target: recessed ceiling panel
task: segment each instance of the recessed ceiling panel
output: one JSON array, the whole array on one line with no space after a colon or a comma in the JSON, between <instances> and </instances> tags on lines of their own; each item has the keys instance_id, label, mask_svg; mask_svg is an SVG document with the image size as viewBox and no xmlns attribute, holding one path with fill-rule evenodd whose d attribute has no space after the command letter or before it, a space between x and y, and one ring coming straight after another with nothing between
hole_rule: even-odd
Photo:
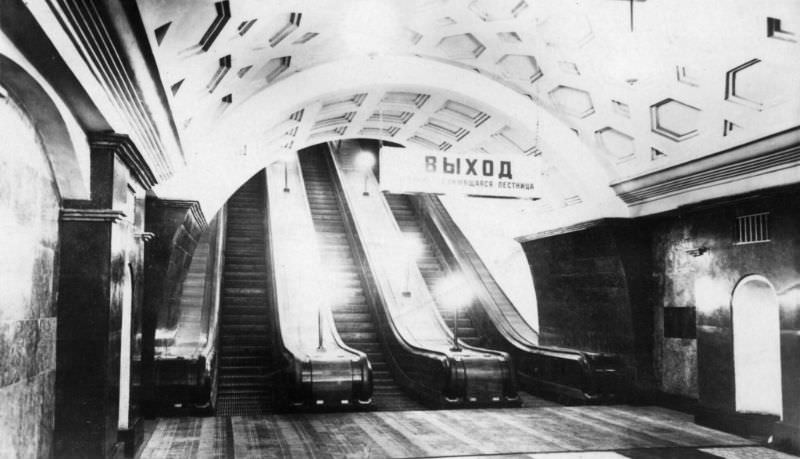
<instances>
[{"instance_id":1,"label":"recessed ceiling panel","mask_svg":"<svg viewBox=\"0 0 800 459\"><path fill-rule=\"evenodd\" d=\"M473 107L452 100L448 100L442 108L437 111L437 114L441 117L449 118L456 122L467 123L473 127L477 127L484 123L489 117L486 113Z\"/></svg>"},{"instance_id":2,"label":"recessed ceiling panel","mask_svg":"<svg viewBox=\"0 0 800 459\"><path fill-rule=\"evenodd\" d=\"M453 59L474 59L480 56L485 51L486 46L469 33L453 35L442 38L437 47L447 56Z\"/></svg>"},{"instance_id":3,"label":"recessed ceiling panel","mask_svg":"<svg viewBox=\"0 0 800 459\"><path fill-rule=\"evenodd\" d=\"M541 77L543 73L536 60L533 56L525 55L508 54L501 57L497 63L505 77L515 80L522 81L526 83L533 83Z\"/></svg>"},{"instance_id":4,"label":"recessed ceiling panel","mask_svg":"<svg viewBox=\"0 0 800 459\"><path fill-rule=\"evenodd\" d=\"M651 127L652 131L670 139L679 142L692 137L698 134L698 126L700 110L684 103L673 99L666 99L651 106Z\"/></svg>"},{"instance_id":5,"label":"recessed ceiling panel","mask_svg":"<svg viewBox=\"0 0 800 459\"><path fill-rule=\"evenodd\" d=\"M618 161L626 161L633 158L636 152L633 137L630 136L612 127L605 127L595 132L596 137L598 142L607 153Z\"/></svg>"},{"instance_id":6,"label":"recessed ceiling panel","mask_svg":"<svg viewBox=\"0 0 800 459\"><path fill-rule=\"evenodd\" d=\"M570 115L579 118L584 118L596 112L590 95L587 91L567 86L559 86L549 92L551 99L556 107Z\"/></svg>"},{"instance_id":7,"label":"recessed ceiling panel","mask_svg":"<svg viewBox=\"0 0 800 459\"><path fill-rule=\"evenodd\" d=\"M469 9L482 20L488 22L513 19L529 7L525 0L473 0L469 5Z\"/></svg>"}]
</instances>

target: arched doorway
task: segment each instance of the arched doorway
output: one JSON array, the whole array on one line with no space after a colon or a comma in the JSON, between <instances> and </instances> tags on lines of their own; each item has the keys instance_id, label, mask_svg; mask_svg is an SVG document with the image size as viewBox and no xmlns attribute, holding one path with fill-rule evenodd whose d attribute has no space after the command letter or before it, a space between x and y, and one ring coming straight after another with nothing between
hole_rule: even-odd
<instances>
[{"instance_id":1,"label":"arched doorway","mask_svg":"<svg viewBox=\"0 0 800 459\"><path fill-rule=\"evenodd\" d=\"M773 286L765 277L758 275L750 275L741 279L734 289L731 302L732 314L736 412L755 413L782 416L782 397L780 345L779 308L777 296Z\"/></svg>"}]
</instances>

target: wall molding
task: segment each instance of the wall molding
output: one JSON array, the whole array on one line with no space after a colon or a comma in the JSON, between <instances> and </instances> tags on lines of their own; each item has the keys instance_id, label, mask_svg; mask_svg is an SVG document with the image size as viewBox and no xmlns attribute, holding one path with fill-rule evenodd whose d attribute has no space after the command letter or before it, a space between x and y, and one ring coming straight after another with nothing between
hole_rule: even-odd
<instances>
[{"instance_id":1,"label":"wall molding","mask_svg":"<svg viewBox=\"0 0 800 459\"><path fill-rule=\"evenodd\" d=\"M613 182L611 186L617 195L629 206L636 206L677 195L770 173L789 168L800 166L800 126L790 129L691 161L639 176Z\"/></svg>"},{"instance_id":2,"label":"wall molding","mask_svg":"<svg viewBox=\"0 0 800 459\"><path fill-rule=\"evenodd\" d=\"M147 190L149 190L158 183L157 179L150 167L135 144L127 135L112 133L101 133L90 135L89 140L91 148L100 151L111 152L118 156L129 169L133 177Z\"/></svg>"},{"instance_id":3,"label":"wall molding","mask_svg":"<svg viewBox=\"0 0 800 459\"><path fill-rule=\"evenodd\" d=\"M60 215L60 221L98 222L102 222L115 223L123 220L127 216L122 210L107 209L75 208L66 208L61 210Z\"/></svg>"}]
</instances>

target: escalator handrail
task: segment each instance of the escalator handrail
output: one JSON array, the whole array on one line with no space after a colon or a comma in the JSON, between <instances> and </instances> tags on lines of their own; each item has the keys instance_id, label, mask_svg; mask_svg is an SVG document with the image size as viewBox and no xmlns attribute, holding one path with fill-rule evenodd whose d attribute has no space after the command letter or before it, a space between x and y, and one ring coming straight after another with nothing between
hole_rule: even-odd
<instances>
[{"instance_id":1,"label":"escalator handrail","mask_svg":"<svg viewBox=\"0 0 800 459\"><path fill-rule=\"evenodd\" d=\"M271 335L273 342L271 348L274 356L278 356L281 361L282 365L287 374L297 374L297 368L302 365L302 359L294 355L287 346L283 337L280 319L280 311L278 305L278 284L276 274L276 270L273 264L275 250L274 245L274 237L268 211L267 206L270 201L266 170L264 170L264 179L263 183L264 191L264 217L263 224L265 229L266 239L265 264L269 268L270 296L271 307L270 310L273 315L273 323L274 329ZM300 381L294 380L293 383L299 386L294 389L299 389Z\"/></svg>"},{"instance_id":2,"label":"escalator handrail","mask_svg":"<svg viewBox=\"0 0 800 459\"><path fill-rule=\"evenodd\" d=\"M343 341L335 325L332 311L329 300L322 303L326 306L321 308L325 317L324 321L327 325L324 331L330 334L339 348L366 361L371 369L371 365L365 353L349 346ZM299 160L297 160L298 169L297 178L299 184L297 193L298 193L303 203L303 215L312 221L310 227L314 227L312 214L309 202L305 180L302 173L299 169ZM319 247L317 247L317 253L319 253ZM314 235L318 234L314 230Z\"/></svg>"},{"instance_id":3,"label":"escalator handrail","mask_svg":"<svg viewBox=\"0 0 800 459\"><path fill-rule=\"evenodd\" d=\"M399 339L409 348L425 354L430 354L443 357L447 357L446 353L421 347L407 341L395 323L394 318L390 312L390 308L384 307L382 309L387 318L392 330ZM378 289L382 302L387 303L390 301L396 302L397 295L390 283L384 282L380 282L376 279L375 284ZM341 166L337 160L331 160L336 171L332 175L347 205L349 215L350 197L340 182L338 177L342 174ZM367 265L370 266L371 272L374 274L376 270L375 265L381 265L371 261L372 256L368 250L364 250ZM361 233L359 222L350 215L350 219L356 233L357 234ZM333 157L331 145L331 149L331 157Z\"/></svg>"},{"instance_id":4,"label":"escalator handrail","mask_svg":"<svg viewBox=\"0 0 800 459\"><path fill-rule=\"evenodd\" d=\"M469 350L477 354L487 354L497 356L497 357L508 358L508 354L504 352L480 347L466 343L459 339L459 345L461 348ZM444 320L441 314L433 303L429 306L434 309L434 315L436 318L440 329L448 338L452 342L454 335ZM393 216L391 220L391 224L397 233L402 235L402 231L396 218L394 218L394 214L384 192L382 195L381 203L386 213Z\"/></svg>"},{"instance_id":5,"label":"escalator handrail","mask_svg":"<svg viewBox=\"0 0 800 459\"><path fill-rule=\"evenodd\" d=\"M464 275L470 278L473 283L482 287L474 293L485 306L485 310L496 327L501 327L505 334L511 334L519 344L535 345L539 344L532 340L528 339L511 325L507 317L501 313L496 301L489 292L487 286L488 282L497 283L487 268L486 271L492 279L486 279L478 274L479 270L470 258L463 255L465 250L475 253L474 249L466 237L443 206L438 197L430 195L417 195L412 201L422 218L431 224L430 230L434 230L444 243L448 255L453 258ZM521 315L502 289L499 290L507 303L513 307L520 319ZM528 325L530 333L538 336L537 332Z\"/></svg>"},{"instance_id":6,"label":"escalator handrail","mask_svg":"<svg viewBox=\"0 0 800 459\"><path fill-rule=\"evenodd\" d=\"M422 348L406 341L384 303L388 296L374 274L373 263L368 252L362 248L359 254L355 255L361 267L366 283L365 292L370 298L373 309L378 315L377 319L388 326L396 344L407 354L430 361L438 362L444 371L449 371L449 359L445 353ZM341 171L338 162L333 159L336 148L331 141L327 143L328 154L326 159L331 168L329 172L335 188L341 197L340 203L346 224L350 229L354 241L360 241L358 224L352 216L350 210L349 198L342 185L340 178ZM420 385L419 382L407 375L394 353L387 351L387 358L392 362L395 369L400 372L409 383ZM438 390L427 387L424 389L438 394ZM378 302L385 305L379 306ZM385 343L388 347L390 343Z\"/></svg>"},{"instance_id":7,"label":"escalator handrail","mask_svg":"<svg viewBox=\"0 0 800 459\"><path fill-rule=\"evenodd\" d=\"M469 258L464 256L462 250L469 250L476 254L476 259L483 263L474 248L446 210L438 197L431 195L424 195L415 200L418 207L430 220L446 245L447 249L463 272L481 287L477 294L487 314L498 330L510 343L521 350L543 354L553 357L579 361L588 368L590 360L589 356L597 356L603 354L551 346L545 346L532 342L523 336L501 311L495 300L489 292L487 282L494 282L505 299L519 315L522 322L530 327L499 285L487 267L483 266L491 279L485 279L478 274L479 270ZM531 328L532 333L538 334Z\"/></svg>"},{"instance_id":8,"label":"escalator handrail","mask_svg":"<svg viewBox=\"0 0 800 459\"><path fill-rule=\"evenodd\" d=\"M480 271L474 263L483 263L474 248L436 196L429 195L412 200L426 220L429 230L436 232L451 257L462 272L466 271L476 285L480 285L478 296L484 311L494 325L494 329L516 352L521 359L538 358L552 359L556 361L570 361L577 365L583 377L577 386L560 381L558 376L551 380L549 371L540 374L535 370L531 372L520 367L520 374L534 381L542 388L548 387L558 393L588 401L618 397L614 392L608 393L603 389L597 376L609 370L616 372L623 370L619 377L624 386L625 363L614 358L610 365L598 364L597 359L614 355L570 349L554 346L545 346L522 339L512 323L504 315L488 288L487 282L494 282L498 290L519 315L516 308L486 266ZM471 251L473 257L464 256L463 250ZM489 278L485 280L480 274L482 270ZM522 323L531 326L523 318L519 317ZM520 361L522 367L528 367Z\"/></svg>"}]
</instances>

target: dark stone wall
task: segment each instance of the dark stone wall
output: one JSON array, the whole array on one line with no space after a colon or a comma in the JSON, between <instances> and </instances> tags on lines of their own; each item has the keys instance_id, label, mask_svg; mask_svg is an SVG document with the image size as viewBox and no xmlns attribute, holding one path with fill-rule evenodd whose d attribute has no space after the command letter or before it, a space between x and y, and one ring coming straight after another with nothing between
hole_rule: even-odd
<instances>
[{"instance_id":1,"label":"dark stone wall","mask_svg":"<svg viewBox=\"0 0 800 459\"><path fill-rule=\"evenodd\" d=\"M36 130L23 111L9 98L0 97L0 175L0 226L3 236L0 240L0 348L0 457L49 457L52 451L54 416L54 387L56 364L55 348L57 327L56 304L57 267L59 252L58 233L59 197L48 161L39 142Z\"/></svg>"},{"instance_id":2,"label":"dark stone wall","mask_svg":"<svg viewBox=\"0 0 800 459\"><path fill-rule=\"evenodd\" d=\"M737 282L747 275L760 273L773 284L779 296L784 417L787 424L800 426L800 294L800 198L796 189L785 189L695 207L660 218L653 224L653 241L654 269L657 279L654 296L663 307L696 308L696 340L684 338L664 338L660 313L657 317L657 361L664 392L698 397L702 406L710 409L733 412L735 408L731 298ZM769 211L770 242L736 245L736 216ZM699 256L693 256L688 250L705 246L709 251Z\"/></svg>"},{"instance_id":3,"label":"dark stone wall","mask_svg":"<svg viewBox=\"0 0 800 459\"><path fill-rule=\"evenodd\" d=\"M198 217L196 210L200 208L194 202L161 200L154 197L147 200L147 231L155 233L155 239L148 247L148 258L147 265L148 275L158 273L161 284L158 297L153 299L157 304L157 327L167 329L176 328L179 314L178 310L182 285L189 268L197 244L207 225L203 219Z\"/></svg>"},{"instance_id":4,"label":"dark stone wall","mask_svg":"<svg viewBox=\"0 0 800 459\"><path fill-rule=\"evenodd\" d=\"M140 417L135 388L139 383L136 363L140 356L143 265L143 241L140 235L143 228L145 187L122 159L120 147L128 140L125 136L106 136L103 146L93 140L91 155L92 186L90 200L64 200L60 228L61 249L58 318L55 429L55 456L74 457L109 457L121 451L120 435L132 447L136 435L132 434ZM130 337L123 343L123 322L130 319ZM122 362L122 349L130 354L130 360ZM130 375L122 380L121 367ZM130 303L130 309L125 309L126 297ZM128 392L134 396L120 398Z\"/></svg>"},{"instance_id":5,"label":"dark stone wall","mask_svg":"<svg viewBox=\"0 0 800 459\"><path fill-rule=\"evenodd\" d=\"M637 366L639 388L650 386L669 396L698 401L700 417L716 416L720 427L746 430L762 421L736 415L731 301L736 283L752 273L766 277L775 287L780 307L780 330L784 421L777 427L795 438L796 447L800 447L800 195L796 187L777 189L693 206L657 216L627 221L603 221L528 238L523 244L533 273L539 307L542 343L585 350L621 353ZM769 241L750 244L737 243L737 216L769 212ZM645 384L652 375L652 385Z\"/></svg>"},{"instance_id":6,"label":"dark stone wall","mask_svg":"<svg viewBox=\"0 0 800 459\"><path fill-rule=\"evenodd\" d=\"M68 457L83 454L87 457L104 457L113 447L116 437L119 372L120 320L119 307L109 308L110 282L112 276L109 249L111 245L111 222L61 222L62 252L58 318L60 326L58 337L55 452Z\"/></svg>"},{"instance_id":7,"label":"dark stone wall","mask_svg":"<svg viewBox=\"0 0 800 459\"><path fill-rule=\"evenodd\" d=\"M541 343L587 351L612 353L624 356L631 367L637 369L637 381L642 385L652 377L652 301L648 298L650 265L648 233L642 226L627 221L607 220L594 223L588 227L562 234L548 235L524 242L523 246L531 268L536 290L539 313Z\"/></svg>"},{"instance_id":8,"label":"dark stone wall","mask_svg":"<svg viewBox=\"0 0 800 459\"><path fill-rule=\"evenodd\" d=\"M172 329L176 327L179 317L179 303L182 285L188 271L194 251L201 236L208 225L197 203L190 201L164 200L149 196L146 202L146 214L145 230L154 234L154 239L147 244L145 252L145 283L147 287L144 297L142 320L142 380L141 399L147 416L154 416L156 403L154 364L156 342L155 337L157 328Z\"/></svg>"}]
</instances>

